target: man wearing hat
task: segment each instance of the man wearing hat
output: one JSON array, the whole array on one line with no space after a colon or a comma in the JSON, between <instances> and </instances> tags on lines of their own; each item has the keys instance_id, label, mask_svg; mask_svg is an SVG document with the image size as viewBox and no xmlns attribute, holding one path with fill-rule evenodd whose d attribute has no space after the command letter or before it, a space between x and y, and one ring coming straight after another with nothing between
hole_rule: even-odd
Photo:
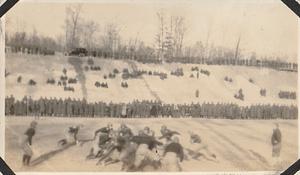
<instances>
[{"instance_id":1,"label":"man wearing hat","mask_svg":"<svg viewBox=\"0 0 300 175\"><path fill-rule=\"evenodd\" d=\"M273 132L272 136L271 141L273 147L272 148L272 156L274 157L278 157L280 156L281 146L281 142L282 138L281 137L281 132L279 128L279 124L277 123L275 124L276 128L272 130L274 131Z\"/></svg>"}]
</instances>

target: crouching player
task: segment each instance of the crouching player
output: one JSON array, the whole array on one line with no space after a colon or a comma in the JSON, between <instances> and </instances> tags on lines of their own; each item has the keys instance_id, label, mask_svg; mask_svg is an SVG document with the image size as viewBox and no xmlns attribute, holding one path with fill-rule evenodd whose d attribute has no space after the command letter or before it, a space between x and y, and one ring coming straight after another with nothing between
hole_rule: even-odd
<instances>
[{"instance_id":1,"label":"crouching player","mask_svg":"<svg viewBox=\"0 0 300 175\"><path fill-rule=\"evenodd\" d=\"M159 146L163 144L162 143L158 141L152 136L147 135L142 131L140 131L138 136L133 136L130 141L138 145L136 150L134 163L133 168L133 170L137 171L142 170L145 166L149 165L156 169L160 166L160 155L158 154L156 149L158 145Z\"/></svg>"},{"instance_id":2,"label":"crouching player","mask_svg":"<svg viewBox=\"0 0 300 175\"><path fill-rule=\"evenodd\" d=\"M83 125L76 125L78 126L74 126L68 127L66 131L65 132L65 138L58 141L58 145L61 146L66 146L68 144L75 144L79 143L78 140L77 136L81 127L83 127Z\"/></svg>"},{"instance_id":3,"label":"crouching player","mask_svg":"<svg viewBox=\"0 0 300 175\"><path fill-rule=\"evenodd\" d=\"M111 141L111 137L110 135L112 130L109 124L108 126L100 129L95 132L94 139L93 147L91 149L89 155L85 158L90 159L97 158L103 155L104 151L105 150L107 149L109 145L108 142Z\"/></svg>"},{"instance_id":4,"label":"crouching player","mask_svg":"<svg viewBox=\"0 0 300 175\"><path fill-rule=\"evenodd\" d=\"M192 159L199 160L200 157L202 157L207 160L212 161L219 162L216 159L216 155L211 152L208 147L208 145L204 144L199 135L195 134L191 132L190 133L190 137L191 149L186 149L186 150L188 154Z\"/></svg>"},{"instance_id":5,"label":"crouching player","mask_svg":"<svg viewBox=\"0 0 300 175\"><path fill-rule=\"evenodd\" d=\"M183 147L182 146L179 142L179 138L175 136L171 142L171 143L166 146L163 155L162 166L164 170L169 171L181 171L182 169L180 165L180 162L182 162L184 157Z\"/></svg>"}]
</instances>

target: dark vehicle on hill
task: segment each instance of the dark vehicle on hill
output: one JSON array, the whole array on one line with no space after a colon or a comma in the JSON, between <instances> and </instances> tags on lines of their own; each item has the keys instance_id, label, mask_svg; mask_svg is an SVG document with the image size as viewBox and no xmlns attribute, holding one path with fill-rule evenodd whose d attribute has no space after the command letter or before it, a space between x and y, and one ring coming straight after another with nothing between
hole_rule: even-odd
<instances>
[{"instance_id":1,"label":"dark vehicle on hill","mask_svg":"<svg viewBox=\"0 0 300 175\"><path fill-rule=\"evenodd\" d=\"M71 51L69 53L70 56L75 56L73 55L84 57L82 56L87 56L88 55L88 51L84 48L76 48Z\"/></svg>"},{"instance_id":2,"label":"dark vehicle on hill","mask_svg":"<svg viewBox=\"0 0 300 175\"><path fill-rule=\"evenodd\" d=\"M42 49L41 52L42 55L55 55L55 51L50 49L44 48L46 49Z\"/></svg>"}]
</instances>

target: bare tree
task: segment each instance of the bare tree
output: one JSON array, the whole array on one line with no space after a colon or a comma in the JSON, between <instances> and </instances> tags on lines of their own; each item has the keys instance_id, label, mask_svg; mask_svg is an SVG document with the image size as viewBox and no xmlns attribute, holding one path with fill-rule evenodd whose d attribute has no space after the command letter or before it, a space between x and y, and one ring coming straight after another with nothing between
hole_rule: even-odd
<instances>
[{"instance_id":1,"label":"bare tree","mask_svg":"<svg viewBox=\"0 0 300 175\"><path fill-rule=\"evenodd\" d=\"M206 60L210 59L210 51L211 47L209 46L209 42L211 33L213 26L213 18L209 18L209 20L207 26L208 27L207 32L206 38L205 49L205 59L208 59Z\"/></svg>"},{"instance_id":2,"label":"bare tree","mask_svg":"<svg viewBox=\"0 0 300 175\"><path fill-rule=\"evenodd\" d=\"M184 17L180 16L176 16L172 18L174 22L174 32L173 36L174 44L174 53L176 57L181 56L182 54L182 50L184 37L186 32L186 29L184 21L185 21Z\"/></svg>"},{"instance_id":3,"label":"bare tree","mask_svg":"<svg viewBox=\"0 0 300 175\"><path fill-rule=\"evenodd\" d=\"M57 49L62 52L63 51L64 51L66 43L65 42L64 35L62 34L56 36L56 41L58 48Z\"/></svg>"},{"instance_id":4,"label":"bare tree","mask_svg":"<svg viewBox=\"0 0 300 175\"><path fill-rule=\"evenodd\" d=\"M137 36L133 39L134 38L129 39L128 45L127 48L128 48L129 56L131 59L135 59L137 52L137 50L139 46L138 44L141 42L138 38L138 36Z\"/></svg>"},{"instance_id":5,"label":"bare tree","mask_svg":"<svg viewBox=\"0 0 300 175\"><path fill-rule=\"evenodd\" d=\"M104 29L104 34L102 36L102 43L104 48L106 52L110 53L110 56L115 57L115 53L118 48L119 48L120 44L120 42L121 38L119 32L120 34L120 28L116 25L112 23L109 23L108 25L107 23Z\"/></svg>"},{"instance_id":6,"label":"bare tree","mask_svg":"<svg viewBox=\"0 0 300 175\"><path fill-rule=\"evenodd\" d=\"M185 22L185 18L182 16L171 16L168 20L163 11L161 11L157 13L157 14L159 25L159 29L157 34L156 35L156 42L158 50L158 57L162 60L164 60L164 57L177 57L182 56L183 42L186 31Z\"/></svg>"},{"instance_id":7,"label":"bare tree","mask_svg":"<svg viewBox=\"0 0 300 175\"><path fill-rule=\"evenodd\" d=\"M16 49L16 52L23 51L23 49L26 43L27 36L25 32L17 32L13 34L10 39L10 43L8 43Z\"/></svg>"},{"instance_id":8,"label":"bare tree","mask_svg":"<svg viewBox=\"0 0 300 175\"><path fill-rule=\"evenodd\" d=\"M80 14L82 10L82 5L80 4L76 5L71 5L66 8L66 15L65 24L66 44L68 49L71 49L79 46L79 38L78 34L79 26Z\"/></svg>"},{"instance_id":9,"label":"bare tree","mask_svg":"<svg viewBox=\"0 0 300 175\"><path fill-rule=\"evenodd\" d=\"M234 58L236 62L239 56L239 49L240 41L241 37L239 36L236 47L235 53L235 57Z\"/></svg>"},{"instance_id":10,"label":"bare tree","mask_svg":"<svg viewBox=\"0 0 300 175\"><path fill-rule=\"evenodd\" d=\"M35 54L36 54L40 51L36 48L39 48L41 44L40 39L40 37L39 37L37 32L35 28L33 28L33 30L31 34L28 39L28 45L31 49L31 52Z\"/></svg>"},{"instance_id":11,"label":"bare tree","mask_svg":"<svg viewBox=\"0 0 300 175\"><path fill-rule=\"evenodd\" d=\"M159 11L161 12L157 12L157 14L159 25L159 29L157 34L156 35L156 40L158 52L157 51L158 55L158 58L162 61L164 61L164 55L165 47L164 49L165 37L165 30L166 24L165 15L163 11Z\"/></svg>"},{"instance_id":12,"label":"bare tree","mask_svg":"<svg viewBox=\"0 0 300 175\"><path fill-rule=\"evenodd\" d=\"M191 55L194 57L198 57L202 58L204 57L204 53L205 49L203 43L201 41L197 41L193 47L192 46Z\"/></svg>"},{"instance_id":13,"label":"bare tree","mask_svg":"<svg viewBox=\"0 0 300 175\"><path fill-rule=\"evenodd\" d=\"M94 38L96 37L94 36L98 29L98 24L93 21L87 21L82 24L82 39L84 47L86 47L88 51L92 51L96 46L95 47L96 42Z\"/></svg>"}]
</instances>

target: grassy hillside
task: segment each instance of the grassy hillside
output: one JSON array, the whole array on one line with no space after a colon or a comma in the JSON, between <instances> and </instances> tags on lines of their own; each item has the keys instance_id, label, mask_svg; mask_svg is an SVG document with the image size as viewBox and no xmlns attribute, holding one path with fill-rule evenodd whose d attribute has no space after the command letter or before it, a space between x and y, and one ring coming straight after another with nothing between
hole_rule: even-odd
<instances>
[{"instance_id":1,"label":"grassy hillside","mask_svg":"<svg viewBox=\"0 0 300 175\"><path fill-rule=\"evenodd\" d=\"M297 91L297 73L276 71L271 69L249 67L182 64L177 63L157 65L117 60L94 58L94 66L101 66L101 71L85 71L84 68L87 64L87 58L80 58L82 62L79 68L71 64L69 58L64 56L48 56L16 55L8 54L6 57L6 69L10 74L6 79L6 95L13 95L18 98L22 98L25 95L29 95L36 99L41 97L61 97L82 98L86 90L86 97L88 101L99 101L128 102L136 99L143 100L141 99L155 100L153 93L157 94L163 102L169 103L226 102L238 103L243 105L263 103L288 104L297 104L297 100L278 99L278 93L280 90L289 91ZM108 74L116 68L121 72L124 68L133 69L132 65L134 65L140 70L154 71L163 72L168 74L168 79L162 80L157 76L144 75L143 78L126 80L129 86L126 90L121 87L122 78L120 73L114 79L104 79L103 76ZM63 68L66 68L68 77L76 78L83 80L73 86L76 92L65 91L59 86L46 84L47 78L53 78L57 81L62 74ZM201 73L198 80L194 71L194 78L189 78L192 73L191 68L195 66L210 71L210 77ZM169 74L177 68L183 68L184 77L177 77ZM245 97L244 102L234 98L234 94L241 88ZM95 81L103 82L107 82L109 88L95 88ZM261 88L267 89L267 97L261 97L259 93ZM37 86L28 86L29 79L33 79L37 82ZM224 81L225 76L232 78L233 82L231 83ZM22 75L22 83L17 83L17 77ZM199 98L195 98L195 91L199 89ZM253 83L249 82L249 78L253 79Z\"/></svg>"}]
</instances>

